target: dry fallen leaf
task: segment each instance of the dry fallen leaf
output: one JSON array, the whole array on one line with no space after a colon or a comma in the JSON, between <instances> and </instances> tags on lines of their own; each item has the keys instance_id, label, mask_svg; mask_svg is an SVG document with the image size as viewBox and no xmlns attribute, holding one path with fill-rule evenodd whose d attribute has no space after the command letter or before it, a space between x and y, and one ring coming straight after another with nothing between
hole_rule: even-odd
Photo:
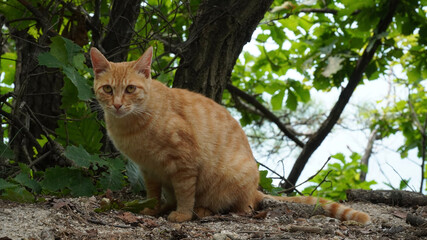
<instances>
[{"instance_id":1,"label":"dry fallen leaf","mask_svg":"<svg viewBox=\"0 0 427 240\"><path fill-rule=\"evenodd\" d=\"M134 224L139 222L138 218L130 212L125 212L121 215L116 216L121 219L124 222L128 224Z\"/></svg>"}]
</instances>

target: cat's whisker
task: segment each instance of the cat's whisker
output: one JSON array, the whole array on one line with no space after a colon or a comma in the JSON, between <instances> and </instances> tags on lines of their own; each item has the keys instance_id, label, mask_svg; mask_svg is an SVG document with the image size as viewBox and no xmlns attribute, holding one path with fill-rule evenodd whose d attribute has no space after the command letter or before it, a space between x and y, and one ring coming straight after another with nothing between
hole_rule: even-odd
<instances>
[{"instance_id":1,"label":"cat's whisker","mask_svg":"<svg viewBox=\"0 0 427 240\"><path fill-rule=\"evenodd\" d=\"M136 115L141 116L147 116L151 117L152 116L150 112L145 111L138 109L139 110L135 110L132 112Z\"/></svg>"}]
</instances>

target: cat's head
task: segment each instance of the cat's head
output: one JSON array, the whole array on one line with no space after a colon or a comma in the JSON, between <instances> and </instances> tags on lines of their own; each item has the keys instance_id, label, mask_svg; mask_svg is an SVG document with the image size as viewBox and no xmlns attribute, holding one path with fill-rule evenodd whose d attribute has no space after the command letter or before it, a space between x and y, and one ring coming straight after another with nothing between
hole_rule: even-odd
<instances>
[{"instance_id":1,"label":"cat's head","mask_svg":"<svg viewBox=\"0 0 427 240\"><path fill-rule=\"evenodd\" d=\"M95 48L91 48L90 52L95 78L93 87L97 99L104 111L116 117L123 117L132 114L144 114L144 103L149 96L149 94L151 83L151 63L153 51L151 46L137 61L117 63L109 62L99 50Z\"/></svg>"}]
</instances>

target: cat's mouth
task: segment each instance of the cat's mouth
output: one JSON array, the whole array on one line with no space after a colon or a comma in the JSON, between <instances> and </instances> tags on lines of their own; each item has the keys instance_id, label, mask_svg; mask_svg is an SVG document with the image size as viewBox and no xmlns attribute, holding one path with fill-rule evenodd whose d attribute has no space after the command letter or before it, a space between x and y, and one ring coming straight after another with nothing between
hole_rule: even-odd
<instances>
[{"instance_id":1,"label":"cat's mouth","mask_svg":"<svg viewBox=\"0 0 427 240\"><path fill-rule=\"evenodd\" d=\"M109 112L113 115L118 118L121 118L129 114L129 111L124 110L126 109L119 108L121 109L116 109L113 107L112 109L111 107Z\"/></svg>"}]
</instances>

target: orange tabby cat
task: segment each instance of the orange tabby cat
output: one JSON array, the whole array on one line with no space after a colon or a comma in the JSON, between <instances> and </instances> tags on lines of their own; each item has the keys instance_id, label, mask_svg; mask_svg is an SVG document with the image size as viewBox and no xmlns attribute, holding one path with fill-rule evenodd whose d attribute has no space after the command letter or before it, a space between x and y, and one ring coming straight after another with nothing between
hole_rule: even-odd
<instances>
[{"instance_id":1,"label":"orange tabby cat","mask_svg":"<svg viewBox=\"0 0 427 240\"><path fill-rule=\"evenodd\" d=\"M158 204L155 209L147 209L142 212L146 214L155 215L167 210L173 210L168 217L169 221L180 222L192 219L193 215L201 217L225 211L242 212L250 212L256 208L262 199L266 197L278 200L311 204L320 204L330 216L345 220L352 219L366 224L370 222L370 217L365 213L326 200L313 197L275 197L266 195L257 190L259 178L258 168L251 151L246 135L238 123L224 107L201 95L186 90L169 88L151 78L152 46L137 61L117 63L110 62L94 47L90 52L95 75L94 88L97 98L104 111L107 131L115 146L125 155L139 165L145 181L148 198L157 198ZM166 203L161 204L162 193L166 199Z\"/></svg>"}]
</instances>

